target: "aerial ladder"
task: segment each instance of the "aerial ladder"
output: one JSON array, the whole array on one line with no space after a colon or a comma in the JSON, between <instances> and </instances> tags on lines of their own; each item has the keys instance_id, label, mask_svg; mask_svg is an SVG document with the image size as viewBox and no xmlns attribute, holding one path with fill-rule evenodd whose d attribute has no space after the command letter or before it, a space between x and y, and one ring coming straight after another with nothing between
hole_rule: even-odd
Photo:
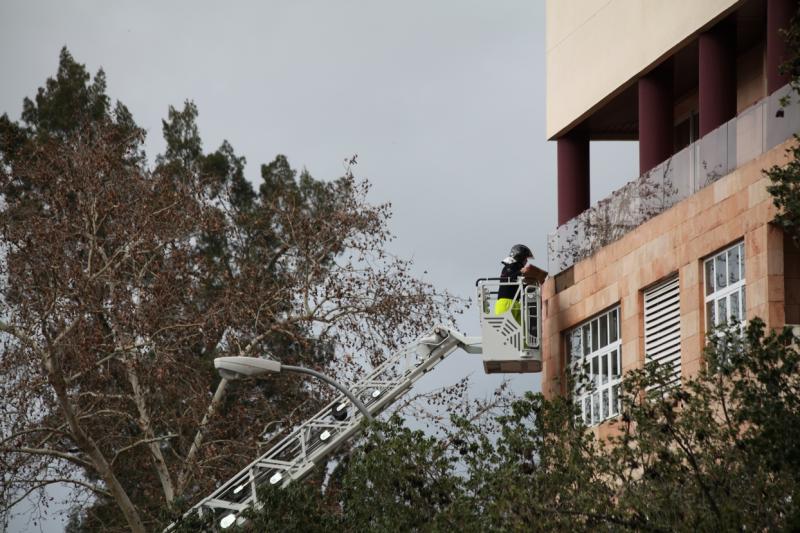
<instances>
[{"instance_id":1,"label":"aerial ladder","mask_svg":"<svg viewBox=\"0 0 800 533\"><path fill-rule=\"evenodd\" d=\"M540 346L541 328L541 303L540 286L519 281L505 281L499 278L481 278L476 283L481 337L466 336L450 326L436 325L418 339L390 356L370 373L349 387L351 393L361 401L371 415L378 415L405 394L417 380L458 349L482 355L485 373L521 373L540 372L542 367ZM339 447L362 430L364 416L344 394L340 394L317 413L295 428L286 436L190 509L187 514L196 513L203 517L211 516L215 528L222 530L245 523L241 513L251 507L259 507L257 488L267 485L283 487L308 475ZM495 315L494 306L500 286L509 285L516 287L514 302L509 311Z\"/></svg>"}]
</instances>

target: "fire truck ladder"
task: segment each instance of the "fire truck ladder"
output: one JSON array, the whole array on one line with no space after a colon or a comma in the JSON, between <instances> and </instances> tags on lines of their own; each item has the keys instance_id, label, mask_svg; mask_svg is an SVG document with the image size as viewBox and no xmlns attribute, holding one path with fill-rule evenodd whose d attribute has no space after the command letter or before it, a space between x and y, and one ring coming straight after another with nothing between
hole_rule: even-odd
<instances>
[{"instance_id":1,"label":"fire truck ladder","mask_svg":"<svg viewBox=\"0 0 800 533\"><path fill-rule=\"evenodd\" d=\"M503 283L495 279L482 279L477 282L483 338L466 336L450 327L438 324L426 334L394 354L364 378L349 387L351 393L363 403L371 415L378 415L412 387L418 379L459 348L471 354L483 354L485 372L537 372L541 370L538 333L540 326L538 286L529 286L514 282L518 289L515 299L520 305L500 315L495 315L492 308L498 289ZM241 514L247 507L258 507L257 487L268 485L284 487L294 481L302 479L343 443L361 431L364 415L341 393L323 408L189 510L186 514L197 513L201 516L212 516L212 522L222 530L244 522Z\"/></svg>"}]
</instances>

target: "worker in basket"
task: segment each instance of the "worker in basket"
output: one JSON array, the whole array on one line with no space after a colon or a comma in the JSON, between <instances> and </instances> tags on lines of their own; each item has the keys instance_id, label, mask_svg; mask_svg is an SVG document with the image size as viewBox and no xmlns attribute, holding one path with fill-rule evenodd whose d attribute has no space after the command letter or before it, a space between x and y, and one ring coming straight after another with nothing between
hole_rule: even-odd
<instances>
[{"instance_id":1,"label":"worker in basket","mask_svg":"<svg viewBox=\"0 0 800 533\"><path fill-rule=\"evenodd\" d=\"M494 310L495 315L500 315L511 309L512 315L517 322L521 322L520 313L520 302L517 293L518 285L515 285L521 275L526 283L542 283L546 276L546 272L527 262L534 257L530 248L522 244L515 244L511 249L508 256L501 261L503 267L500 275L501 285L498 291L498 295Z\"/></svg>"}]
</instances>

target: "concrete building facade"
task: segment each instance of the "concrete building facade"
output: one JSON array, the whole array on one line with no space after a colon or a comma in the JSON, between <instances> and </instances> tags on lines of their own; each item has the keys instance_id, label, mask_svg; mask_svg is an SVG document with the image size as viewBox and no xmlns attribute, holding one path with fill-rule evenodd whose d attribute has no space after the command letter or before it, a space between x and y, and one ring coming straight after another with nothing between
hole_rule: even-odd
<instances>
[{"instance_id":1,"label":"concrete building facade","mask_svg":"<svg viewBox=\"0 0 800 533\"><path fill-rule=\"evenodd\" d=\"M781 98L789 93L788 80L777 71L787 54L779 29L787 27L798 6L795 0L709 0L704 2L643 0L547 0L547 136L558 144L558 227L549 239L548 266L551 276L543 287L543 392L548 395L567 394L566 377L569 372L583 372L596 386L577 394L586 422L604 432L604 422L617 414L618 386L624 372L652 360L671 366L676 380L695 374L701 365L706 333L716 326L759 316L771 327L800 323L800 253L772 222L775 212L762 169L785 162L793 133L800 130L800 105L781 106ZM589 142L614 139L639 140L640 176L596 205L589 206Z\"/></svg>"}]
</instances>

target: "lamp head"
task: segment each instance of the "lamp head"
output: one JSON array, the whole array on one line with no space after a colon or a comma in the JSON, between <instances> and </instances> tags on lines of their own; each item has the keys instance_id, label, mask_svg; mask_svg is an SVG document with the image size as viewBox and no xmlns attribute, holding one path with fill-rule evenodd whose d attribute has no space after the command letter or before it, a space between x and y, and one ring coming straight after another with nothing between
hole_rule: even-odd
<instances>
[{"instance_id":1,"label":"lamp head","mask_svg":"<svg viewBox=\"0 0 800 533\"><path fill-rule=\"evenodd\" d=\"M250 357L234 356L236 357L219 357L214 360L214 365L222 377L229 380L250 377L257 377L265 374L274 373L279 373L281 370L281 363L277 361L266 359Z\"/></svg>"}]
</instances>

